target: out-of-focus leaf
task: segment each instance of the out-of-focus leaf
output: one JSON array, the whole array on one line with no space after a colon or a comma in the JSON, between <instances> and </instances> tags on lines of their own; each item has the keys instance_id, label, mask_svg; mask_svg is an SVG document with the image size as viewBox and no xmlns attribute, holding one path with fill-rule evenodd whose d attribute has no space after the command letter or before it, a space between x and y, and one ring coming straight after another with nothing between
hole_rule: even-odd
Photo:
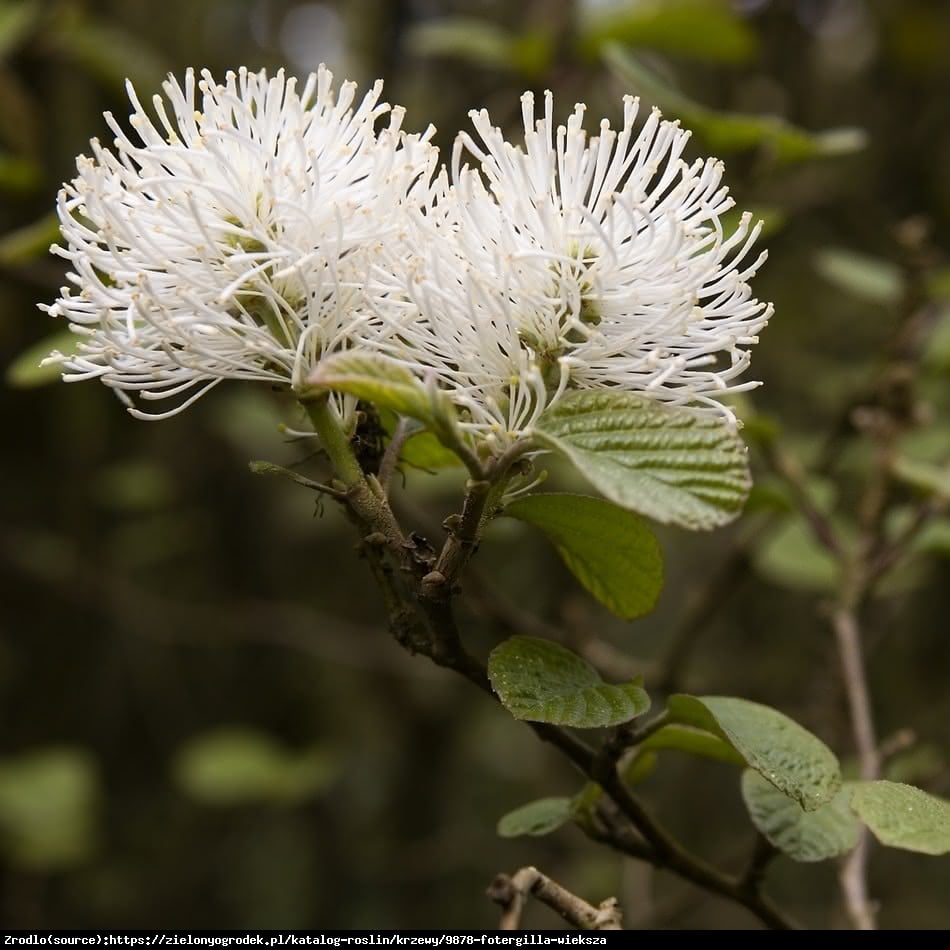
<instances>
[{"instance_id":1,"label":"out-of-focus leaf","mask_svg":"<svg viewBox=\"0 0 950 950\"><path fill-rule=\"evenodd\" d=\"M947 765L946 753L938 747L930 744L923 744L902 751L888 759L883 768L883 777L890 781L909 784L925 782L936 777Z\"/></svg>"},{"instance_id":2,"label":"out-of-focus leaf","mask_svg":"<svg viewBox=\"0 0 950 950\"><path fill-rule=\"evenodd\" d=\"M25 389L37 387L61 380L62 368L59 364L40 365L55 349L66 355L73 353L81 340L80 336L68 330L61 330L51 335L45 337L24 351L7 367L4 378L7 385L14 388Z\"/></svg>"},{"instance_id":3,"label":"out-of-focus leaf","mask_svg":"<svg viewBox=\"0 0 950 950\"><path fill-rule=\"evenodd\" d=\"M122 511L146 511L165 507L174 497L174 485L167 471L154 461L142 459L122 462L103 469L97 475L93 484L93 491L100 504L110 509Z\"/></svg>"},{"instance_id":4,"label":"out-of-focus leaf","mask_svg":"<svg viewBox=\"0 0 950 950\"><path fill-rule=\"evenodd\" d=\"M6 155L0 155L0 190L16 193L28 192L33 190L42 182L42 175L35 163L27 159Z\"/></svg>"},{"instance_id":5,"label":"out-of-focus leaf","mask_svg":"<svg viewBox=\"0 0 950 950\"><path fill-rule=\"evenodd\" d=\"M191 797L205 804L226 806L253 803L295 804L311 798L322 791L334 780L339 770L337 761L324 750L317 748L298 753L289 752L267 734L249 729L229 727L192 738L179 752L174 763L174 774L181 789Z\"/></svg>"},{"instance_id":6,"label":"out-of-focus leaf","mask_svg":"<svg viewBox=\"0 0 950 950\"><path fill-rule=\"evenodd\" d=\"M725 233L732 233L738 228L742 215L746 211L752 215L753 222L761 222L760 239L764 239L782 230L788 222L788 214L778 207L769 205L751 205L747 208L734 208L724 214L720 219ZM749 421L743 416L744 421Z\"/></svg>"},{"instance_id":7,"label":"out-of-focus leaf","mask_svg":"<svg viewBox=\"0 0 950 950\"><path fill-rule=\"evenodd\" d=\"M815 268L822 277L844 291L861 299L880 304L892 304L899 300L903 290L903 278L899 267L890 261L855 252L848 249L829 247L818 252L815 257Z\"/></svg>"},{"instance_id":8,"label":"out-of-focus leaf","mask_svg":"<svg viewBox=\"0 0 950 950\"><path fill-rule=\"evenodd\" d=\"M586 660L554 642L537 638L513 637L498 645L489 656L488 673L492 686L504 706L517 719L584 728L592 728L621 724L649 710L650 699L642 687L640 678L625 684L607 684Z\"/></svg>"},{"instance_id":9,"label":"out-of-focus leaf","mask_svg":"<svg viewBox=\"0 0 950 950\"><path fill-rule=\"evenodd\" d=\"M0 5L0 62L17 49L30 35L37 23L42 8L38 0L1 0Z\"/></svg>"},{"instance_id":10,"label":"out-of-focus leaf","mask_svg":"<svg viewBox=\"0 0 950 950\"><path fill-rule=\"evenodd\" d=\"M679 54L701 61L725 63L745 63L756 55L758 46L756 34L726 0L654 0L647 2L623 4L600 11L595 8L581 23L579 45L581 54L590 59L596 59L606 44L614 42L630 46L645 47L666 53Z\"/></svg>"},{"instance_id":11,"label":"out-of-focus leaf","mask_svg":"<svg viewBox=\"0 0 950 950\"><path fill-rule=\"evenodd\" d=\"M928 294L932 299L940 301L950 299L950 267L941 268L930 274L926 284Z\"/></svg>"},{"instance_id":12,"label":"out-of-focus leaf","mask_svg":"<svg viewBox=\"0 0 950 950\"><path fill-rule=\"evenodd\" d=\"M832 554L817 542L805 521L799 515L792 515L758 545L753 554L753 562L758 572L773 583L793 590L816 591L830 591L836 589L840 573L840 566Z\"/></svg>"},{"instance_id":13,"label":"out-of-focus leaf","mask_svg":"<svg viewBox=\"0 0 950 950\"><path fill-rule=\"evenodd\" d=\"M50 244L56 241L60 234L58 215L51 213L33 223L9 232L0 237L0 265L6 266L19 264L46 255L49 251Z\"/></svg>"},{"instance_id":14,"label":"out-of-focus leaf","mask_svg":"<svg viewBox=\"0 0 950 950\"><path fill-rule=\"evenodd\" d=\"M85 751L68 748L49 748L32 752L15 759L0 761L0 851L6 851L11 861L19 866L39 871L52 871L71 867L89 859L96 843L96 814L99 797L99 785L95 765Z\"/></svg>"},{"instance_id":15,"label":"out-of-focus leaf","mask_svg":"<svg viewBox=\"0 0 950 950\"><path fill-rule=\"evenodd\" d=\"M141 91L150 91L156 88L168 71L168 64L152 47L139 36L110 23L79 14L67 8L66 12L52 21L48 40L65 56L75 62L101 83L117 91L124 92L126 80L130 81Z\"/></svg>"},{"instance_id":16,"label":"out-of-focus leaf","mask_svg":"<svg viewBox=\"0 0 950 950\"><path fill-rule=\"evenodd\" d=\"M616 44L607 44L603 55L609 67L631 90L672 117L680 118L684 125L696 133L715 154L722 154L758 148L767 149L778 162L790 163L815 158L824 158L857 151L866 145L867 137L862 130L851 128L834 129L815 133L809 132L775 116L755 116L717 111L696 102L670 86L629 52Z\"/></svg>"},{"instance_id":17,"label":"out-of-focus leaf","mask_svg":"<svg viewBox=\"0 0 950 950\"><path fill-rule=\"evenodd\" d=\"M849 807L852 788L846 783L830 801L813 811L805 811L798 802L786 795L755 771L747 770L742 777L742 794L752 822L771 844L796 861L813 862L825 860L848 852L857 844L860 825Z\"/></svg>"},{"instance_id":18,"label":"out-of-focus leaf","mask_svg":"<svg viewBox=\"0 0 950 950\"><path fill-rule=\"evenodd\" d=\"M503 71L515 71L527 76L541 75L550 65L553 49L550 36L543 32L534 31L522 34L515 34L491 22L471 17L442 17L419 24L410 31L408 42L411 50L417 55L447 57Z\"/></svg>"},{"instance_id":19,"label":"out-of-focus leaf","mask_svg":"<svg viewBox=\"0 0 950 950\"><path fill-rule=\"evenodd\" d=\"M925 345L924 358L925 365L934 370L945 372L950 372L950 306L943 305L940 317L930 333Z\"/></svg>"},{"instance_id":20,"label":"out-of-focus leaf","mask_svg":"<svg viewBox=\"0 0 950 950\"><path fill-rule=\"evenodd\" d=\"M814 811L833 797L841 785L841 774L838 760L824 742L787 716L771 707L734 697L708 696L700 697L679 694L669 697L669 713L673 720L714 734L731 744L749 766L782 792L796 800L807 811Z\"/></svg>"},{"instance_id":21,"label":"out-of-focus leaf","mask_svg":"<svg viewBox=\"0 0 950 950\"><path fill-rule=\"evenodd\" d=\"M950 802L932 795L912 786L890 781L857 782L851 800L851 807L868 826L879 841L884 845L931 855L941 855L950 852Z\"/></svg>"},{"instance_id":22,"label":"out-of-focus leaf","mask_svg":"<svg viewBox=\"0 0 950 950\"><path fill-rule=\"evenodd\" d=\"M932 520L926 524L915 538L912 546L913 550L946 558L950 556L950 517L941 517Z\"/></svg>"},{"instance_id":23,"label":"out-of-focus leaf","mask_svg":"<svg viewBox=\"0 0 950 950\"><path fill-rule=\"evenodd\" d=\"M950 499L950 467L935 465L903 456L897 458L892 469L894 476L916 490L928 495L932 495L944 500Z\"/></svg>"},{"instance_id":24,"label":"out-of-focus leaf","mask_svg":"<svg viewBox=\"0 0 950 950\"><path fill-rule=\"evenodd\" d=\"M527 495L509 504L505 510L506 515L532 524L547 534L571 572L596 599L623 619L635 619L653 609L663 587L663 563L661 550L654 534L639 517L606 501L581 495L552 493Z\"/></svg>"},{"instance_id":25,"label":"out-of-focus leaf","mask_svg":"<svg viewBox=\"0 0 950 950\"><path fill-rule=\"evenodd\" d=\"M573 816L573 799L566 797L548 797L531 802L504 815L498 822L497 833L500 837L509 838L527 835L534 836L544 836L558 829L571 820Z\"/></svg>"}]
</instances>

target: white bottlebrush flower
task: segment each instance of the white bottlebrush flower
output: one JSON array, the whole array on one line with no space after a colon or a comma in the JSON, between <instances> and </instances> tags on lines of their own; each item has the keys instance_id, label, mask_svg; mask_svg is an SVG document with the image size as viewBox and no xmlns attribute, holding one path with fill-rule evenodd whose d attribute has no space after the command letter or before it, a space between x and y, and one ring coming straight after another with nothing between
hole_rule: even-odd
<instances>
[{"instance_id":1,"label":"white bottlebrush flower","mask_svg":"<svg viewBox=\"0 0 950 950\"><path fill-rule=\"evenodd\" d=\"M568 388L613 388L639 392L667 403L718 412L735 422L721 397L757 385L734 380L749 364L748 349L770 317L771 307L753 298L748 282L766 256L747 257L759 230L745 214L734 233L724 234L722 215L734 205L721 181L724 166L714 158L687 163L681 157L690 134L653 111L636 134L637 99L625 98L623 126L618 133L604 120L596 137L588 138L583 127L584 105L577 105L566 126L554 126L552 94L546 93L543 116L536 120L533 95L523 95L524 146L509 144L484 111L470 113L480 142L463 133L455 144L451 186L443 173L437 205L418 220L417 252L403 264L404 301L401 316L392 309L392 292L382 321L401 322L399 332L383 345L441 383L464 411L473 430L506 438L530 429L540 413ZM463 164L466 152L477 161L478 170ZM379 288L386 289L387 275L378 273Z\"/></svg>"},{"instance_id":2,"label":"white bottlebrush flower","mask_svg":"<svg viewBox=\"0 0 950 950\"><path fill-rule=\"evenodd\" d=\"M300 387L323 353L344 347L366 319L363 293L368 269L386 243L400 235L402 209L427 197L436 156L428 135L408 136L400 131L404 111L380 102L381 82L357 102L355 84L346 82L335 93L330 72L322 67L298 90L294 79L239 70L219 85L208 72L187 71L183 85L171 77L153 100L153 120L129 86L131 135L108 113L106 119L115 137L113 149L92 140L92 156L77 159L78 176L60 192L58 206L65 246L53 250L71 262L70 284L47 312L67 319L82 339L77 354L60 359L67 381L96 377L119 392L134 391L151 400L185 396L169 411L148 417L173 415L223 378L254 379Z\"/></svg>"}]
</instances>

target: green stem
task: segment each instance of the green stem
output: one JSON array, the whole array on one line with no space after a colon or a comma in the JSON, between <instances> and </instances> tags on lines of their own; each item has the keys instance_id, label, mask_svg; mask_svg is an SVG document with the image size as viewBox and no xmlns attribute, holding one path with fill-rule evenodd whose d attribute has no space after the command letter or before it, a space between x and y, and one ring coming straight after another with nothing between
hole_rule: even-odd
<instances>
[{"instance_id":1,"label":"green stem","mask_svg":"<svg viewBox=\"0 0 950 950\"><path fill-rule=\"evenodd\" d=\"M349 489L365 482L364 475L340 420L327 395L322 395L314 398L301 401L328 456L338 477Z\"/></svg>"}]
</instances>

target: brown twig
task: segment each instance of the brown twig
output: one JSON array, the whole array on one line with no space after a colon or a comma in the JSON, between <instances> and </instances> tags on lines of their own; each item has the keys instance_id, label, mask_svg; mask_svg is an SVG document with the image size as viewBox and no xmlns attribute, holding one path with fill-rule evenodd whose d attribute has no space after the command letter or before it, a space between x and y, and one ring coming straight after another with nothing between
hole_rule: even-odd
<instances>
[{"instance_id":1,"label":"brown twig","mask_svg":"<svg viewBox=\"0 0 950 950\"><path fill-rule=\"evenodd\" d=\"M861 778L865 780L877 779L880 769L880 760L863 657L861 633L854 609L841 604L832 612L832 623L838 648L855 744L858 752ZM841 863L840 880L848 915L856 929L865 930L876 929L874 908L867 889L867 863L870 840L866 828L861 828L857 845Z\"/></svg>"},{"instance_id":2,"label":"brown twig","mask_svg":"<svg viewBox=\"0 0 950 950\"><path fill-rule=\"evenodd\" d=\"M595 907L551 879L535 868L530 866L519 869L513 876L499 874L486 891L490 899L503 908L498 930L521 930L521 918L528 898L533 897L556 912L568 923L580 930L622 930L622 916L618 901L612 897L605 900Z\"/></svg>"}]
</instances>

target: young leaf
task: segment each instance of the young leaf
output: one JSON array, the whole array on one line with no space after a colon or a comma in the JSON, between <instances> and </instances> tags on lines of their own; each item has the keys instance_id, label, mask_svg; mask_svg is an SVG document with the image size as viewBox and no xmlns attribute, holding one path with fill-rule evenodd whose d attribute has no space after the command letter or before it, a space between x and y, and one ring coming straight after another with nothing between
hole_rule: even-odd
<instances>
[{"instance_id":1,"label":"young leaf","mask_svg":"<svg viewBox=\"0 0 950 950\"><path fill-rule=\"evenodd\" d=\"M619 616L631 620L653 610L663 585L663 566L662 555L656 538L640 518L606 501L579 495L550 493L524 496L505 507L505 514L534 525L546 533L573 574L593 596Z\"/></svg>"},{"instance_id":2,"label":"young leaf","mask_svg":"<svg viewBox=\"0 0 950 950\"><path fill-rule=\"evenodd\" d=\"M587 390L571 393L542 415L534 432L538 442L564 455L594 486L615 503L658 521L696 530L709 529L731 521L740 513L750 487L746 448L736 433L718 418L671 406L631 393Z\"/></svg>"},{"instance_id":3,"label":"young leaf","mask_svg":"<svg viewBox=\"0 0 950 950\"><path fill-rule=\"evenodd\" d=\"M825 860L848 852L857 844L859 824L848 805L852 789L846 783L829 802L812 811L805 811L798 802L787 796L757 772L750 769L743 773L741 785L743 798L754 826L767 838L770 843L797 862L813 862Z\"/></svg>"},{"instance_id":4,"label":"young leaf","mask_svg":"<svg viewBox=\"0 0 950 950\"><path fill-rule=\"evenodd\" d=\"M841 785L840 766L835 756L823 742L803 727L775 709L756 703L736 698L708 696L700 697L679 694L670 697L669 712L674 720L714 733L731 744L748 765L781 791L797 801L807 811L814 811L833 797Z\"/></svg>"},{"instance_id":5,"label":"young leaf","mask_svg":"<svg viewBox=\"0 0 950 950\"><path fill-rule=\"evenodd\" d=\"M639 680L619 685L607 684L587 661L554 642L531 637L513 637L496 647L489 656L488 673L492 686L503 704L517 719L584 728L618 725L642 714L649 709L650 701Z\"/></svg>"},{"instance_id":6,"label":"young leaf","mask_svg":"<svg viewBox=\"0 0 950 950\"><path fill-rule=\"evenodd\" d=\"M857 784L851 799L851 808L868 826L877 839L884 845L931 855L941 855L950 852L950 802L927 793L915 787L895 782L881 780Z\"/></svg>"},{"instance_id":7,"label":"young leaf","mask_svg":"<svg viewBox=\"0 0 950 950\"><path fill-rule=\"evenodd\" d=\"M325 357L306 381L315 387L351 394L376 406L426 422L432 422L436 409L423 382L401 363L382 355L352 350ZM441 399L437 395L440 410L447 411Z\"/></svg>"},{"instance_id":8,"label":"young leaf","mask_svg":"<svg viewBox=\"0 0 950 950\"><path fill-rule=\"evenodd\" d=\"M731 744L716 734L690 726L671 722L647 738L639 747L643 750L676 750L736 765L745 766L745 760L734 748Z\"/></svg>"},{"instance_id":9,"label":"young leaf","mask_svg":"<svg viewBox=\"0 0 950 950\"><path fill-rule=\"evenodd\" d=\"M549 797L530 802L504 815L497 824L497 833L500 837L509 838L526 835L543 836L557 830L572 819L574 811L574 799L566 797Z\"/></svg>"}]
</instances>

